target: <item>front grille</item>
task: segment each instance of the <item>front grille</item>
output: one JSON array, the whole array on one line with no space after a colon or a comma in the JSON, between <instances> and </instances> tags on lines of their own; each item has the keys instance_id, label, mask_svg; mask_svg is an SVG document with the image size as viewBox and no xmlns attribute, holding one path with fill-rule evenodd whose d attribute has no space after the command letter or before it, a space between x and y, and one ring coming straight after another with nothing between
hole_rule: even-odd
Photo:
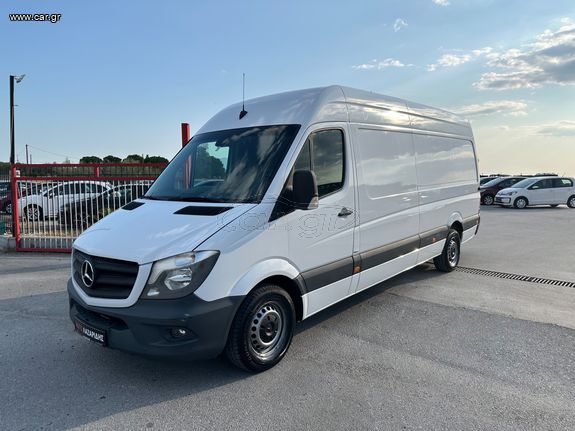
<instances>
[{"instance_id":1,"label":"front grille","mask_svg":"<svg viewBox=\"0 0 575 431\"><path fill-rule=\"evenodd\" d=\"M101 298L120 299L125 299L129 297L137 277L139 268L137 263L88 255L77 250L73 250L73 276L76 283L88 296ZM82 278L82 266L86 260L90 262L94 271L94 276L93 283L89 288L84 282Z\"/></svg>"}]
</instances>

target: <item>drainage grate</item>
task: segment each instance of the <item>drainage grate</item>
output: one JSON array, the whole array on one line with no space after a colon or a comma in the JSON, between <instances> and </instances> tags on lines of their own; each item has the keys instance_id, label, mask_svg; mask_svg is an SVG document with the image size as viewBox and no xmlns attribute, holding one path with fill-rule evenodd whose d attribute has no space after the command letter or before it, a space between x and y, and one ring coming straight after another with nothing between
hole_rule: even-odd
<instances>
[{"instance_id":1,"label":"drainage grate","mask_svg":"<svg viewBox=\"0 0 575 431\"><path fill-rule=\"evenodd\" d=\"M522 275L480 269L464 267L457 267L456 270L462 272L478 275L507 279L534 283L558 286L565 287L575 288L575 282L562 281L537 277Z\"/></svg>"}]
</instances>

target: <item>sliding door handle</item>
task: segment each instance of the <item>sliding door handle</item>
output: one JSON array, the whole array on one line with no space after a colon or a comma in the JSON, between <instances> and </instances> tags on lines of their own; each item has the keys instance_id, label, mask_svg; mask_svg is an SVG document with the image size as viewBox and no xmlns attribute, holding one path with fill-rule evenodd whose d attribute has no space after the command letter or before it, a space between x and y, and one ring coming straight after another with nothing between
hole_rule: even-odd
<instances>
[{"instance_id":1,"label":"sliding door handle","mask_svg":"<svg viewBox=\"0 0 575 431\"><path fill-rule=\"evenodd\" d=\"M352 214L353 214L353 210L346 207L343 207L339 213L338 212L338 217L346 217Z\"/></svg>"}]
</instances>

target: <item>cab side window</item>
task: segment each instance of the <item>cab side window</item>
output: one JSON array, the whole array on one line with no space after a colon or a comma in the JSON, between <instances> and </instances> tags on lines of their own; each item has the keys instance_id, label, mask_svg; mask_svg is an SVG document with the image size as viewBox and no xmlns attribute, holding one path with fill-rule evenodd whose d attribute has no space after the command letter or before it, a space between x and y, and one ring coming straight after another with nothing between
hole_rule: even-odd
<instances>
[{"instance_id":1,"label":"cab side window","mask_svg":"<svg viewBox=\"0 0 575 431\"><path fill-rule=\"evenodd\" d=\"M532 186L531 187L532 190L545 189L551 188L553 187L552 180L550 179L544 179L537 182Z\"/></svg>"},{"instance_id":2,"label":"cab side window","mask_svg":"<svg viewBox=\"0 0 575 431\"><path fill-rule=\"evenodd\" d=\"M344 177L344 148L343 131L336 129L331 130L324 130L312 133L306 141L294 165L294 170L306 169L311 170L315 173L317 179L319 198L327 195L339 190L343 187Z\"/></svg>"}]
</instances>

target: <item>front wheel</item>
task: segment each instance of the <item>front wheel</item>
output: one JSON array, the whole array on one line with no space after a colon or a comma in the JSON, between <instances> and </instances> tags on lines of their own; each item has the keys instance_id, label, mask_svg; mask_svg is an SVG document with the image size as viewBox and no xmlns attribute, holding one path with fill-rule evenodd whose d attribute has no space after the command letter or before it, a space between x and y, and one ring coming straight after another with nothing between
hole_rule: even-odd
<instances>
[{"instance_id":1,"label":"front wheel","mask_svg":"<svg viewBox=\"0 0 575 431\"><path fill-rule=\"evenodd\" d=\"M518 209L523 209L527 207L528 203L527 199L523 197L520 197L516 199L514 203L514 207Z\"/></svg>"},{"instance_id":2,"label":"front wheel","mask_svg":"<svg viewBox=\"0 0 575 431\"><path fill-rule=\"evenodd\" d=\"M274 284L265 284L251 292L245 299L238 311L233 321L225 350L227 358L235 365L248 371L259 372L270 369L284 357L291 343L296 320L294 306L290 296L285 290Z\"/></svg>"},{"instance_id":3,"label":"front wheel","mask_svg":"<svg viewBox=\"0 0 575 431\"><path fill-rule=\"evenodd\" d=\"M458 231L454 229L450 229L441 255L437 256L434 260L434 263L437 270L444 272L451 272L457 267L460 257L460 251L461 239Z\"/></svg>"},{"instance_id":4,"label":"front wheel","mask_svg":"<svg viewBox=\"0 0 575 431\"><path fill-rule=\"evenodd\" d=\"M24 210L24 214L27 220L30 221L38 221L42 219L43 217L42 209L39 207L35 205L28 205Z\"/></svg>"}]
</instances>

